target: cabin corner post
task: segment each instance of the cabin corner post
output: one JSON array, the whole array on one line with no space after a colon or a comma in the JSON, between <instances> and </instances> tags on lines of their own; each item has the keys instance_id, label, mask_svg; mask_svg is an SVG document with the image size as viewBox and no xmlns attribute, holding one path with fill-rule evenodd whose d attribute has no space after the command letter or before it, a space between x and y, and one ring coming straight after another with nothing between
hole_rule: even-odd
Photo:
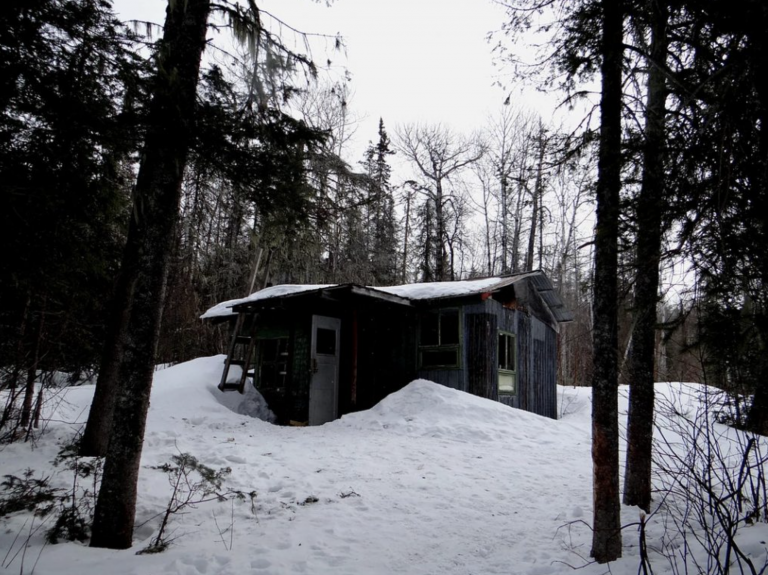
<instances>
[{"instance_id":1,"label":"cabin corner post","mask_svg":"<svg viewBox=\"0 0 768 575\"><path fill-rule=\"evenodd\" d=\"M351 369L350 396L350 407L354 410L357 404L358 370L358 363L359 343L358 339L359 321L358 311L356 307L352 312L352 316L351 335L352 339L351 360L352 364Z\"/></svg>"}]
</instances>

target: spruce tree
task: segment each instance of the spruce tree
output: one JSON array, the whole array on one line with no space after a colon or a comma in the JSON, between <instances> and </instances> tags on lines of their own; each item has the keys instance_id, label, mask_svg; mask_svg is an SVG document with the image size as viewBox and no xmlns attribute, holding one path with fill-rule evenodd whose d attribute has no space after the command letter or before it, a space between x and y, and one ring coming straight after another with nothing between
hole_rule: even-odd
<instances>
[{"instance_id":1,"label":"spruce tree","mask_svg":"<svg viewBox=\"0 0 768 575\"><path fill-rule=\"evenodd\" d=\"M591 556L601 564L622 557L619 481L618 387L617 288L619 220L619 203L621 184L621 109L622 105L623 3L619 0L602 0L601 5L601 39L600 46L602 87L600 108L601 116L599 143L598 175L596 195L595 263L593 297L592 455L593 461L593 534Z\"/></svg>"},{"instance_id":2,"label":"spruce tree","mask_svg":"<svg viewBox=\"0 0 768 575\"><path fill-rule=\"evenodd\" d=\"M646 58L648 71L644 134L641 189L637 198L637 232L636 237L634 301L633 306L634 324L630 354L629 393L629 409L627 421L627 452L623 500L626 505L635 505L650 513L652 484L651 479L654 412L655 346L662 232L662 215L668 212L665 189L666 107L667 90L666 85L667 33L668 9L666 0L655 0L650 3L651 46Z\"/></svg>"},{"instance_id":3,"label":"spruce tree","mask_svg":"<svg viewBox=\"0 0 768 575\"><path fill-rule=\"evenodd\" d=\"M366 202L368 231L370 238L368 243L370 252L371 282L375 285L393 285L398 278L397 259L397 232L394 209L394 200L391 182L391 169L387 158L395 153L390 146L390 141L384 126L383 119L380 119L378 133L379 139L375 145L371 144L366 151L364 165L369 181L367 187L367 197Z\"/></svg>"},{"instance_id":4,"label":"spruce tree","mask_svg":"<svg viewBox=\"0 0 768 575\"><path fill-rule=\"evenodd\" d=\"M169 3L163 37L161 41L148 119L148 128L134 196L134 214L131 219L121 272L129 288L130 314L125 328L121 363L119 368L120 386L116 396L103 479L95 511L91 547L130 548L132 541L139 466L154 369L169 254L178 215L183 173L190 141L200 63L204 48L210 4L208 0Z\"/></svg>"},{"instance_id":5,"label":"spruce tree","mask_svg":"<svg viewBox=\"0 0 768 575\"><path fill-rule=\"evenodd\" d=\"M14 387L21 371L28 370L33 385L36 370L67 370L76 374L97 365L105 330L103 320L124 237L131 154L137 151L145 89L142 62L132 53L133 35L119 24L106 3L93 0L43 0L27 3L12 2L0 14L0 242L5 250L0 262L0 362L13 367L8 385ZM40 361L26 361L36 356Z\"/></svg>"}]
</instances>

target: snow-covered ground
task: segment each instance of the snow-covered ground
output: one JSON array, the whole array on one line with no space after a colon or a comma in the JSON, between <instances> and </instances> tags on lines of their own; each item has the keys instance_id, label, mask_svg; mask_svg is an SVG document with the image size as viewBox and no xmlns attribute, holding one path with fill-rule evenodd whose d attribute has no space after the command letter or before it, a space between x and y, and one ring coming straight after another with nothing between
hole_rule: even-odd
<instances>
[{"instance_id":1,"label":"snow-covered ground","mask_svg":"<svg viewBox=\"0 0 768 575\"><path fill-rule=\"evenodd\" d=\"M589 563L592 498L590 444L590 389L559 389L561 420L553 421L424 381L415 381L368 411L356 413L319 427L279 427L258 419L267 415L258 395L223 394L217 390L223 356L196 360L156 372L142 462L134 548L123 551L92 549L76 543L43 546L42 530L21 512L3 520L0 545L1 568L11 573L104 575L108 574L334 574L564 574L579 566L585 574L607 573L609 567ZM166 475L156 468L184 451L209 467L232 469L223 489L257 493L254 501L231 499L204 503L173 518L169 528L173 543L161 554L135 555L150 542L171 492ZM36 442L7 445L0 452L0 475L21 475L27 467L69 486L72 474L49 465L62 445L70 441L86 417L93 387L66 388L56 399L56 407L42 436ZM742 528L739 541L758 567L765 563L768 526L760 523ZM638 573L637 527L624 530L624 558L610 565L610 573ZM692 398L681 384L658 384L659 395L678 398L679 413L686 411ZM653 515L648 524L648 546L655 547L663 533L662 521ZM672 573L667 559L651 551L654 574ZM623 508L623 524L637 523L638 513L635 508Z\"/></svg>"}]
</instances>

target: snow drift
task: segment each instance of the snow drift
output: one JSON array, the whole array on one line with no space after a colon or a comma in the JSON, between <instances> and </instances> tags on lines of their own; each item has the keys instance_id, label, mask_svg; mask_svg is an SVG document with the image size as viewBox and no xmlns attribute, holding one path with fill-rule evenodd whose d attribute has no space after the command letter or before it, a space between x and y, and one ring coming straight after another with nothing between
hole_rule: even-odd
<instances>
[{"instance_id":1,"label":"snow drift","mask_svg":"<svg viewBox=\"0 0 768 575\"><path fill-rule=\"evenodd\" d=\"M5 519L0 544L6 556L1 568L13 573L59 574L280 574L293 573L334 574L545 574L571 572L567 565L582 566L586 574L604 573L606 568L588 564L591 516L590 389L560 389L561 420L554 421L419 379L371 408L318 427L281 427L268 423L269 412L257 392L223 394L216 389L224 356L199 359L156 372L142 460L134 549L123 551L89 549L74 543L43 546L44 525L21 513ZM69 489L72 475L49 464L62 445L72 440L86 416L93 389L87 386L62 390L48 406L49 424L35 445L19 443L3 448L0 474L20 474L28 467ZM202 504L171 519L171 547L161 554L136 556L152 535L171 493L167 478L157 467L178 453L190 453L206 466L231 469L224 500ZM638 564L635 529L626 530L624 558L610 567L613 573L636 573ZM746 545L758 563L765 560L766 525L760 523L749 530ZM684 403L692 398L674 392L680 388L667 383L657 388ZM657 541L663 526L650 521L649 545ZM671 572L664 558L655 557L654 573ZM623 524L637 521L636 509L623 509ZM233 491L255 496L233 499Z\"/></svg>"}]
</instances>

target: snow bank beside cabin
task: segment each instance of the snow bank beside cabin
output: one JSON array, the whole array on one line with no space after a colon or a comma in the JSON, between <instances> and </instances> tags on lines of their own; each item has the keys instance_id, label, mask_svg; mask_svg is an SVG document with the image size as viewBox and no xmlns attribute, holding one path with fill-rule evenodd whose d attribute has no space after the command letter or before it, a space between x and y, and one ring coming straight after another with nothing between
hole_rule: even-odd
<instances>
[{"instance_id":1,"label":"snow bank beside cabin","mask_svg":"<svg viewBox=\"0 0 768 575\"><path fill-rule=\"evenodd\" d=\"M75 573L83 575L220 575L308 573L315 575L449 575L484 574L554 575L578 566L584 575L604 574L607 567L588 563L591 534L592 496L590 444L591 389L587 388L558 388L562 420L554 421L422 380L413 382L372 408L317 427L279 427L249 416L264 407L258 394L220 393L217 388L224 357L198 359L156 372L142 457L134 548L123 551L91 549L78 544L43 545L42 529L26 540L31 516L18 513L6 519L0 532L1 572L52 575ZM232 469L224 488L255 496L204 503L171 519L172 545L162 554L136 556L153 534L171 493L166 475L156 468L180 452L188 452L208 467ZM62 444L72 439L86 414L92 386L65 389L39 441L5 446L0 461L0 476L30 468L38 475L51 475L55 485L71 490L71 475L49 464ZM680 417L696 409L702 388L672 384L658 384L660 419ZM630 526L624 534L624 557L609 567L615 575L636 575L639 563L636 528ZM759 524L741 530L740 541L759 566L765 562L768 525ZM647 534L654 574L672 575L669 563L655 552L665 531L660 514L649 518ZM622 508L622 524L637 522L637 508ZM626 414L626 389L622 387L620 405L622 421ZM18 551L28 543L23 571Z\"/></svg>"},{"instance_id":2,"label":"snow bank beside cabin","mask_svg":"<svg viewBox=\"0 0 768 575\"><path fill-rule=\"evenodd\" d=\"M553 428L551 421L531 413L511 408L496 401L491 401L429 381L421 379L409 384L402 389L388 396L370 410L349 414L342 417L340 424L353 429L382 429L402 434L431 437L478 444L496 441L503 442L510 439L510 430L519 428L521 432L514 437L516 442L542 439L557 433Z\"/></svg>"},{"instance_id":3,"label":"snow bank beside cabin","mask_svg":"<svg viewBox=\"0 0 768 575\"><path fill-rule=\"evenodd\" d=\"M245 393L229 392L223 393L218 388L224 366L225 354L216 356L199 358L161 370L155 373L152 390L150 416L157 412L166 414L171 413L176 417L192 417L198 419L207 414L221 416L229 416L233 413L266 421L274 422L275 418L260 393L250 383L246 385ZM239 379L239 366L233 366L229 375L230 380Z\"/></svg>"}]
</instances>

